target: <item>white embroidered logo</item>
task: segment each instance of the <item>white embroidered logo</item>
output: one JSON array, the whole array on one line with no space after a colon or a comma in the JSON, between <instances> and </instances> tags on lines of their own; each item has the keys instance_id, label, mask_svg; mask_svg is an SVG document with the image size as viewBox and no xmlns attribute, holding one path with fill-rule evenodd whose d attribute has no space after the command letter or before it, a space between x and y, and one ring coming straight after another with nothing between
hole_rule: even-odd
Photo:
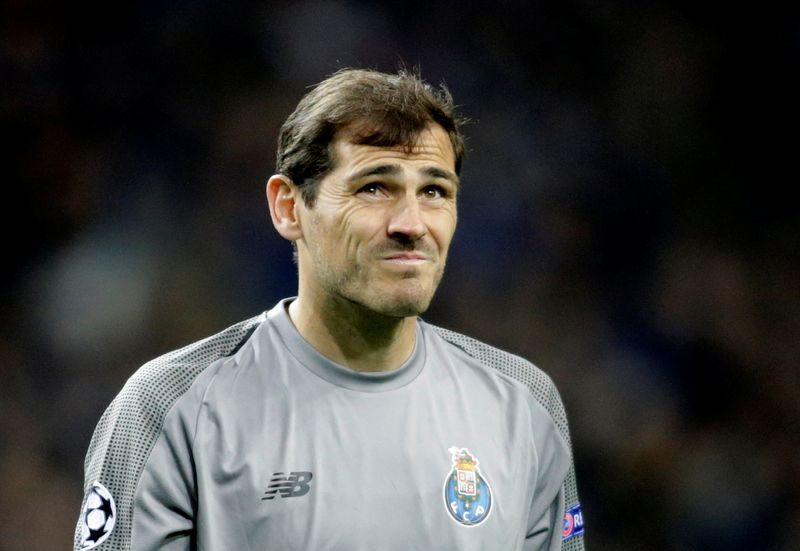
<instances>
[{"instance_id":1,"label":"white embroidered logo","mask_svg":"<svg viewBox=\"0 0 800 551\"><path fill-rule=\"evenodd\" d=\"M106 540L112 533L116 520L116 505L110 492L99 482L95 482L87 492L81 518L81 550L83 551L95 548Z\"/></svg>"}]
</instances>

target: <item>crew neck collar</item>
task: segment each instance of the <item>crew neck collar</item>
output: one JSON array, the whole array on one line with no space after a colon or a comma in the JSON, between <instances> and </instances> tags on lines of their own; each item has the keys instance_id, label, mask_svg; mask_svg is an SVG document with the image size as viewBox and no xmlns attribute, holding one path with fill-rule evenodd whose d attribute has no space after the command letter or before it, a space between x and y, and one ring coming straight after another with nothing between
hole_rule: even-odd
<instances>
[{"instance_id":1,"label":"crew neck collar","mask_svg":"<svg viewBox=\"0 0 800 551\"><path fill-rule=\"evenodd\" d=\"M298 331L288 315L288 307L295 297L282 300L267 313L267 319L275 328L288 350L304 367L319 377L336 386L364 392L381 392L396 389L408 384L418 376L424 366L425 358L425 346L420 319L416 325L415 346L409 358L397 369L386 372L363 372L355 370L332 361L315 349Z\"/></svg>"}]
</instances>

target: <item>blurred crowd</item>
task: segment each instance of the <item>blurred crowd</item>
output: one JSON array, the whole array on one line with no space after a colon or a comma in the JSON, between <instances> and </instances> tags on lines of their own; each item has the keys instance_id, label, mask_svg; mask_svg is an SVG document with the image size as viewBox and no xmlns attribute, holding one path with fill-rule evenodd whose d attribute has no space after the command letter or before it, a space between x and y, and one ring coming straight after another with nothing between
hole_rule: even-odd
<instances>
[{"instance_id":1,"label":"blurred crowd","mask_svg":"<svg viewBox=\"0 0 800 551\"><path fill-rule=\"evenodd\" d=\"M551 374L561 390L570 421L590 550L791 550L800 542L800 219L790 180L795 172L800 25L798 13L656 0L641 2L367 2L334 0L233 3L205 1L127 2L81 6L51 2L4 2L0 38L0 108L6 195L3 219L7 257L0 298L0 551L69 549L83 493L83 458L97 419L131 373L145 361L263 311L296 290L290 246L272 230L262 190L273 169L277 129L307 88L342 66L364 66L387 70L416 65L430 83L446 82L469 123L458 232L442 287L426 319L525 356Z\"/></svg>"}]
</instances>

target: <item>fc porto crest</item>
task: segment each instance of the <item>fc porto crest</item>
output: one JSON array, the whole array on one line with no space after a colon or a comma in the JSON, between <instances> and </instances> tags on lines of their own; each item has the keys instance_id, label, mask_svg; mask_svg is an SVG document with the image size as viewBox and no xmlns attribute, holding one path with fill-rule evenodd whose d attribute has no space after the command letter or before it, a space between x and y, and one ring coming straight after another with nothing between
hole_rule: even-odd
<instances>
[{"instance_id":1,"label":"fc porto crest","mask_svg":"<svg viewBox=\"0 0 800 551\"><path fill-rule=\"evenodd\" d=\"M81 550L86 551L96 547L108 539L115 525L116 519L116 505L110 492L99 482L95 482L87 492L85 503L81 517Z\"/></svg>"},{"instance_id":2,"label":"fc porto crest","mask_svg":"<svg viewBox=\"0 0 800 551\"><path fill-rule=\"evenodd\" d=\"M491 512L492 504L492 493L488 482L479 469L479 460L465 448L452 447L448 450L451 455L452 461L452 469L445 479L444 490L444 499L447 510L456 521L465 526L475 526L486 520Z\"/></svg>"}]
</instances>

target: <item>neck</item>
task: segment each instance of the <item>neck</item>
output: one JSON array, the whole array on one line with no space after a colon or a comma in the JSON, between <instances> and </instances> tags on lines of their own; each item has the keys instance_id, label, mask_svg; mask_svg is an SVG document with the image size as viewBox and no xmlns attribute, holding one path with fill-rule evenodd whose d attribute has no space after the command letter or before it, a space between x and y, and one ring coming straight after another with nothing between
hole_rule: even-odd
<instances>
[{"instance_id":1,"label":"neck","mask_svg":"<svg viewBox=\"0 0 800 551\"><path fill-rule=\"evenodd\" d=\"M289 307L289 316L299 332L311 345L330 360L358 371L389 371L400 367L410 356L414 348L416 336L416 316L399 318L382 315L340 297L329 297L325 300L317 300L301 294Z\"/></svg>"}]
</instances>

